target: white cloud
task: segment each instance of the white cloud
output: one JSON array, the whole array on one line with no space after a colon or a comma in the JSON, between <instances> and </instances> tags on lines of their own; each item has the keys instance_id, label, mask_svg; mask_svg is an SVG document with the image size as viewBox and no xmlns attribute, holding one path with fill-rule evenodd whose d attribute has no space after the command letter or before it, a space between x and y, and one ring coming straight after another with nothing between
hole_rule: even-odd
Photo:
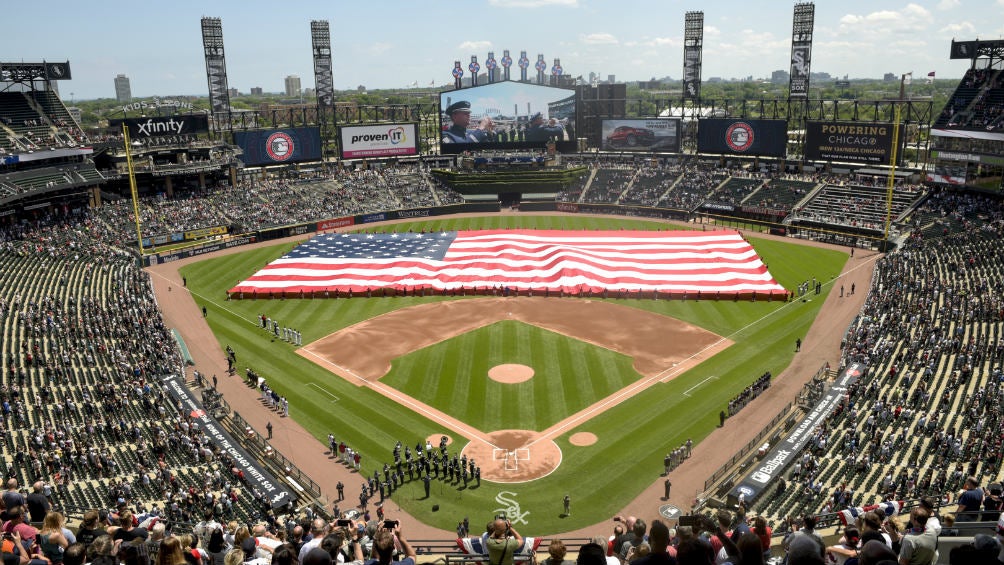
<instances>
[{"instance_id":1,"label":"white cloud","mask_svg":"<svg viewBox=\"0 0 1004 565\"><path fill-rule=\"evenodd\" d=\"M876 33L912 33L924 31L933 22L933 18L929 10L917 4L911 3L899 10L880 10L863 15L853 14L847 14L840 18L839 32L847 34Z\"/></svg>"},{"instance_id":2,"label":"white cloud","mask_svg":"<svg viewBox=\"0 0 1004 565\"><path fill-rule=\"evenodd\" d=\"M385 53L393 48L393 44L385 42L377 42L365 47L364 49L368 54L373 55L381 55Z\"/></svg>"},{"instance_id":3,"label":"white cloud","mask_svg":"<svg viewBox=\"0 0 1004 565\"><path fill-rule=\"evenodd\" d=\"M550 6L573 7L578 7L578 0L489 0L489 5L494 7L509 8L534 8Z\"/></svg>"},{"instance_id":4,"label":"white cloud","mask_svg":"<svg viewBox=\"0 0 1004 565\"><path fill-rule=\"evenodd\" d=\"M936 7L938 10L945 11L953 9L959 7L961 4L960 0L940 0Z\"/></svg>"},{"instance_id":5,"label":"white cloud","mask_svg":"<svg viewBox=\"0 0 1004 565\"><path fill-rule=\"evenodd\" d=\"M704 28L704 37L718 37L722 35L720 29L714 26L706 25Z\"/></svg>"},{"instance_id":6,"label":"white cloud","mask_svg":"<svg viewBox=\"0 0 1004 565\"><path fill-rule=\"evenodd\" d=\"M461 43L457 48L461 50L477 51L486 49L491 47L491 42L486 40L480 41L465 41Z\"/></svg>"},{"instance_id":7,"label":"white cloud","mask_svg":"<svg viewBox=\"0 0 1004 565\"><path fill-rule=\"evenodd\" d=\"M683 43L681 39L669 37L656 37L645 43L646 45L655 47L674 46L682 46Z\"/></svg>"},{"instance_id":8,"label":"white cloud","mask_svg":"<svg viewBox=\"0 0 1004 565\"><path fill-rule=\"evenodd\" d=\"M949 24L939 30L940 33L954 37L971 36L976 34L976 29L974 25L967 21Z\"/></svg>"},{"instance_id":9,"label":"white cloud","mask_svg":"<svg viewBox=\"0 0 1004 565\"><path fill-rule=\"evenodd\" d=\"M609 33L594 33L590 34L581 35L580 39L583 43L595 45L602 45L617 44L618 42L615 36Z\"/></svg>"}]
</instances>

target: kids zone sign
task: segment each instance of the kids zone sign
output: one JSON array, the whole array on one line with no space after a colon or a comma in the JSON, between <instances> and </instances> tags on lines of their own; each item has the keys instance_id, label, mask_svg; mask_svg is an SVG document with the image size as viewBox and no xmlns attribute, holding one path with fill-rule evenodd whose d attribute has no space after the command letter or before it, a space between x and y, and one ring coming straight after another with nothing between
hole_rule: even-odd
<instances>
[{"instance_id":1,"label":"kids zone sign","mask_svg":"<svg viewBox=\"0 0 1004 565\"><path fill-rule=\"evenodd\" d=\"M357 126L345 126L340 129L341 152L344 159L417 155L417 125L413 123L395 124L388 124Z\"/></svg>"}]
</instances>

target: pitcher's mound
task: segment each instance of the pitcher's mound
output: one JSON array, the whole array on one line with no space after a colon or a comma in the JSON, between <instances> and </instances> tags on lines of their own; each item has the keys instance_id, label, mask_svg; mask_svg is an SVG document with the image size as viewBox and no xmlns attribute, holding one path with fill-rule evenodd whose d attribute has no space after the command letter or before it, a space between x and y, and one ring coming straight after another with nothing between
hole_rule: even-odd
<instances>
[{"instance_id":1,"label":"pitcher's mound","mask_svg":"<svg viewBox=\"0 0 1004 565\"><path fill-rule=\"evenodd\" d=\"M528 380L534 376L534 371L531 367L520 364L502 364L491 368L488 372L489 378L498 382L509 384L513 384L523 382Z\"/></svg>"},{"instance_id":2,"label":"pitcher's mound","mask_svg":"<svg viewBox=\"0 0 1004 565\"><path fill-rule=\"evenodd\" d=\"M592 445L597 442L598 437L594 434L589 432L578 432L569 437L569 441L572 445L579 446L587 446Z\"/></svg>"}]
</instances>

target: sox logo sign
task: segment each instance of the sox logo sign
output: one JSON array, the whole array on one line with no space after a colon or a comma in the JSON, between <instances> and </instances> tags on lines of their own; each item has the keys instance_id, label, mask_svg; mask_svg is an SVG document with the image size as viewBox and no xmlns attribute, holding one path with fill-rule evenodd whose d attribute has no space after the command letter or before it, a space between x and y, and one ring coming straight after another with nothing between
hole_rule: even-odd
<instances>
[{"instance_id":1,"label":"sox logo sign","mask_svg":"<svg viewBox=\"0 0 1004 565\"><path fill-rule=\"evenodd\" d=\"M276 132L269 136L266 142L265 147L266 152L272 160L280 162L288 160L294 155L295 142L291 136L283 132Z\"/></svg>"},{"instance_id":2,"label":"sox logo sign","mask_svg":"<svg viewBox=\"0 0 1004 565\"><path fill-rule=\"evenodd\" d=\"M754 131L751 125L745 122L736 122L726 130L725 141L730 149L737 152L744 152L748 150L752 147L755 137Z\"/></svg>"}]
</instances>

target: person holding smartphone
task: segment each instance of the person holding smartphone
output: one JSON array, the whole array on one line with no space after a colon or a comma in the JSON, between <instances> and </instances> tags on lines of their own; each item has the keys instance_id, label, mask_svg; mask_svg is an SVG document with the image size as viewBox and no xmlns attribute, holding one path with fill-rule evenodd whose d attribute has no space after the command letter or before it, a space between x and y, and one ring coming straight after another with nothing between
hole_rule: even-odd
<instances>
[{"instance_id":1,"label":"person holding smartphone","mask_svg":"<svg viewBox=\"0 0 1004 565\"><path fill-rule=\"evenodd\" d=\"M486 543L489 555L489 565L513 565L515 553L523 546L523 537L511 526L511 522L508 519L498 518L492 523L492 532Z\"/></svg>"},{"instance_id":2,"label":"person holding smartphone","mask_svg":"<svg viewBox=\"0 0 1004 565\"><path fill-rule=\"evenodd\" d=\"M385 520L374 537L371 559L366 561L364 565L390 565L393 560L395 550L398 545L404 557L395 563L402 565L416 565L417 559L417 554L404 537L401 529L400 522L395 520Z\"/></svg>"}]
</instances>

